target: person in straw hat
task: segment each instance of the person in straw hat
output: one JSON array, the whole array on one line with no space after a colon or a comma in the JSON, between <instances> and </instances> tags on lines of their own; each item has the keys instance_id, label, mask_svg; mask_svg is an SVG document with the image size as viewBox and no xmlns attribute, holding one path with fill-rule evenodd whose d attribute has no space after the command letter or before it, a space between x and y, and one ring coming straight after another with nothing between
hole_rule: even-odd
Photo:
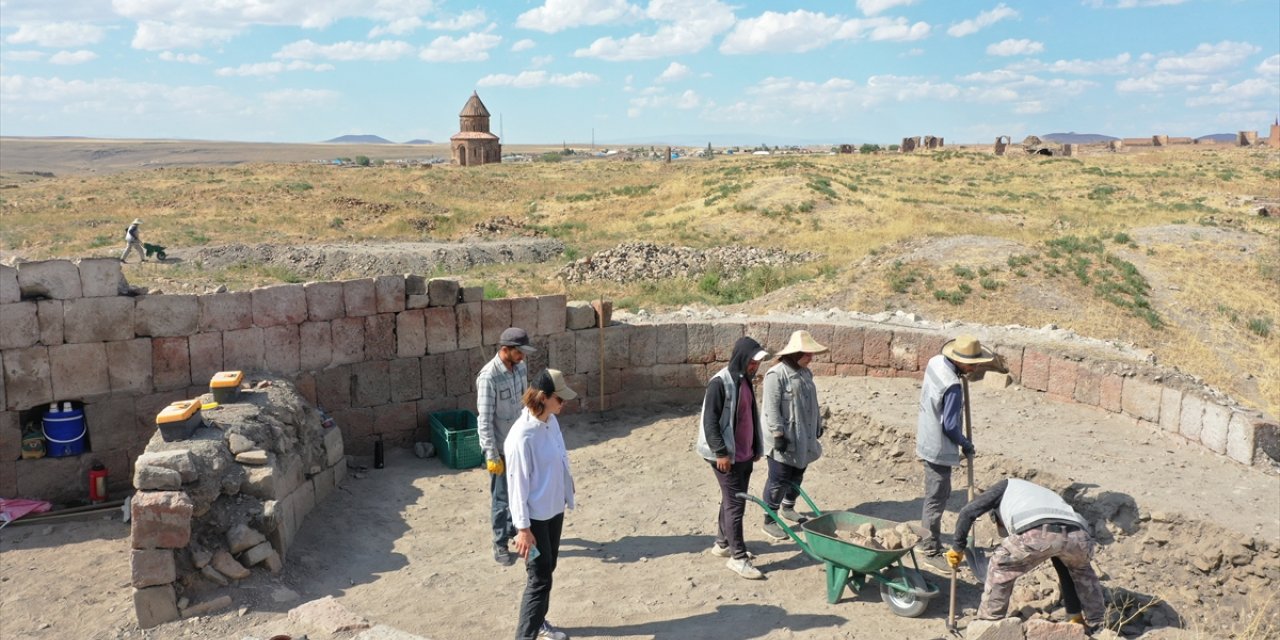
<instances>
[{"instance_id":1,"label":"person in straw hat","mask_svg":"<svg viewBox=\"0 0 1280 640\"><path fill-rule=\"evenodd\" d=\"M126 245L119 262L124 263L131 251L136 250L142 262L146 262L146 253L140 238L140 226L143 222L139 219L135 218L127 229L125 235Z\"/></svg>"},{"instance_id":2,"label":"person in straw hat","mask_svg":"<svg viewBox=\"0 0 1280 640\"><path fill-rule=\"evenodd\" d=\"M941 517L951 493L952 468L961 464L960 453L972 460L975 445L965 436L963 424L964 400L960 377L995 361L995 355L972 336L962 335L944 344L940 354L931 358L925 369L919 404L916 455L923 462L925 480L922 510L922 526L928 534L919 547L928 557L938 557L943 552L940 540Z\"/></svg>"},{"instance_id":3,"label":"person in straw hat","mask_svg":"<svg viewBox=\"0 0 1280 640\"><path fill-rule=\"evenodd\" d=\"M809 365L815 354L826 352L828 347L819 344L805 329L792 332L788 344L778 354L779 362L767 371L764 378L762 404L764 425L770 438L767 456L768 474L764 495L765 503L782 517L800 523L803 519L795 510L798 491L807 467L822 455L822 447L819 441L823 428L816 389ZM767 512L762 530L765 535L776 540L785 540L786 534Z\"/></svg>"}]
</instances>

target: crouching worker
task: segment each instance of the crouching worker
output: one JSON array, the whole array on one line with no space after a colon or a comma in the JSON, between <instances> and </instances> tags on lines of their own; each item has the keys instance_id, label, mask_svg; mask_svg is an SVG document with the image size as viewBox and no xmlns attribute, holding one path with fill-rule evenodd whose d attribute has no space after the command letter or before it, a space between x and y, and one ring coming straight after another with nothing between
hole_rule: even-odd
<instances>
[{"instance_id":1,"label":"crouching worker","mask_svg":"<svg viewBox=\"0 0 1280 640\"><path fill-rule=\"evenodd\" d=\"M1087 522L1055 492L1025 480L1011 478L998 482L963 508L957 521L953 548L945 554L948 564L955 569L962 561L970 529L975 519L986 513L995 511L999 533L1005 538L991 556L977 619L996 620L1005 617L1016 580L1046 560L1052 560L1062 582L1064 603L1069 617L1084 623L1088 632L1100 629L1104 622L1105 608L1102 588L1091 563L1096 544L1087 529Z\"/></svg>"}]
</instances>

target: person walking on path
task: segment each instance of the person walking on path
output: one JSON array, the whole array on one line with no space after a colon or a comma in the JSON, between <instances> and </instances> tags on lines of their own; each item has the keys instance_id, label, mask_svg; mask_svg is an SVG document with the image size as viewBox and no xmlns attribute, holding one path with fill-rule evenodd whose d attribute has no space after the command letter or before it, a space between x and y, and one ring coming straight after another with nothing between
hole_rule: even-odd
<instances>
[{"instance_id":1,"label":"person walking on path","mask_svg":"<svg viewBox=\"0 0 1280 640\"><path fill-rule=\"evenodd\" d=\"M924 493L922 509L922 526L927 534L920 547L925 556L937 558L942 552L940 537L941 518L952 490L951 476L953 467L960 465L960 451L971 461L975 448L963 431L964 397L960 377L995 361L995 355L972 336L963 335L944 344L940 354L932 357L925 368L919 404L916 441L916 456L922 460L924 471Z\"/></svg>"},{"instance_id":2,"label":"person walking on path","mask_svg":"<svg viewBox=\"0 0 1280 640\"><path fill-rule=\"evenodd\" d=\"M782 517L793 522L801 522L802 518L795 510L798 494L807 466L819 458L823 451L819 441L823 428L816 388L809 365L815 355L828 349L814 340L808 331L799 330L792 333L788 343L778 354L780 362L769 369L764 376L762 407L763 421L771 440L767 455L768 475L764 498L767 505ZM786 540L786 535L779 524L766 513L762 531L773 540Z\"/></svg>"},{"instance_id":3,"label":"person walking on path","mask_svg":"<svg viewBox=\"0 0 1280 640\"><path fill-rule=\"evenodd\" d=\"M510 493L510 513L515 528L514 547L519 556L526 559L527 582L520 607L516 640L567 640L568 635L546 622L566 508L573 509L575 505L575 489L566 448L557 417L566 402L578 396L565 382L562 372L549 368L539 374L522 396L523 407L505 442L506 478Z\"/></svg>"},{"instance_id":4,"label":"person walking on path","mask_svg":"<svg viewBox=\"0 0 1280 640\"><path fill-rule=\"evenodd\" d=\"M963 558L970 529L975 519L989 512L995 512L1000 534L1006 536L991 556L977 619L996 620L1005 617L1016 579L1032 570L1046 559L1052 560L1063 588L1063 599L1069 620L1084 623L1087 634L1099 629L1105 621L1105 604L1100 580L1090 564L1097 544L1089 532L1087 522L1054 491L1025 480L1011 478L999 481L963 508L957 521L952 549L945 554L951 568L958 567Z\"/></svg>"},{"instance_id":5,"label":"person walking on path","mask_svg":"<svg viewBox=\"0 0 1280 640\"><path fill-rule=\"evenodd\" d=\"M500 334L498 353L480 370L475 383L477 400L477 430L480 446L486 458L486 468L490 475L492 542L495 561L509 567L515 560L508 550L508 542L515 534L509 511L508 492L503 454L504 442L512 425L521 413L521 399L528 386L527 366L523 361L526 355L535 351L525 330L511 326Z\"/></svg>"},{"instance_id":6,"label":"person walking on path","mask_svg":"<svg viewBox=\"0 0 1280 640\"><path fill-rule=\"evenodd\" d=\"M131 224L127 228L125 235L126 246L120 258L120 263L125 263L130 252L136 250L140 258L141 262L146 262L146 253L140 238L140 226L143 222L139 219L135 218Z\"/></svg>"},{"instance_id":7,"label":"person walking on path","mask_svg":"<svg viewBox=\"0 0 1280 640\"><path fill-rule=\"evenodd\" d=\"M743 536L744 499L736 494L747 492L753 465L763 454L763 438L752 381L758 370L760 362L770 355L757 341L748 336L736 340L728 365L711 378L706 389L695 448L698 454L710 464L721 491L716 540L710 551L715 556L728 558L726 565L740 576L749 579L761 579L764 575L752 565Z\"/></svg>"}]
</instances>

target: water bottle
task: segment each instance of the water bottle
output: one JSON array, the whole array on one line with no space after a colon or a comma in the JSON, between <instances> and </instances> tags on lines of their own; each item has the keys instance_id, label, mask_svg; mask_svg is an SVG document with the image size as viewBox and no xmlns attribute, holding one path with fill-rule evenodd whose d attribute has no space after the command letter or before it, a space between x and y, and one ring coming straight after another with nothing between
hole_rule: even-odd
<instances>
[{"instance_id":1,"label":"water bottle","mask_svg":"<svg viewBox=\"0 0 1280 640\"><path fill-rule=\"evenodd\" d=\"M374 446L374 468L381 469L385 467L384 452L384 444L382 438L379 437Z\"/></svg>"}]
</instances>

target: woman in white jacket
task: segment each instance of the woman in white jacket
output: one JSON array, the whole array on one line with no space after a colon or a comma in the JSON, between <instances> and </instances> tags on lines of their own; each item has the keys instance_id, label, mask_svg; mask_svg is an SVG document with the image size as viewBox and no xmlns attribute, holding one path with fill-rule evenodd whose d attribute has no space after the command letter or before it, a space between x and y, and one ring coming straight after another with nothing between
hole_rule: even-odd
<instances>
[{"instance_id":1,"label":"woman in white jacket","mask_svg":"<svg viewBox=\"0 0 1280 640\"><path fill-rule=\"evenodd\" d=\"M825 352L828 348L815 341L807 330L794 331L787 345L777 354L780 362L768 370L764 377L763 406L764 429L772 441L767 454L768 474L764 497L767 505L782 517L795 522L803 521L795 509L798 492L795 487L800 486L807 466L822 456L822 448L819 439L823 430L816 389L809 366L814 354ZM772 539L783 540L787 537L779 524L766 514L762 532Z\"/></svg>"},{"instance_id":2,"label":"woman in white jacket","mask_svg":"<svg viewBox=\"0 0 1280 640\"><path fill-rule=\"evenodd\" d=\"M551 639L566 640L568 636L546 622L554 571L556 567L565 510L574 508L574 483L557 417L566 401L576 398L577 394L567 386L560 370L546 369L536 377L523 396L524 409L512 427L504 443L510 514L517 531L513 541L517 553L526 560L527 581L520 609L516 636L517 640Z\"/></svg>"}]
</instances>

